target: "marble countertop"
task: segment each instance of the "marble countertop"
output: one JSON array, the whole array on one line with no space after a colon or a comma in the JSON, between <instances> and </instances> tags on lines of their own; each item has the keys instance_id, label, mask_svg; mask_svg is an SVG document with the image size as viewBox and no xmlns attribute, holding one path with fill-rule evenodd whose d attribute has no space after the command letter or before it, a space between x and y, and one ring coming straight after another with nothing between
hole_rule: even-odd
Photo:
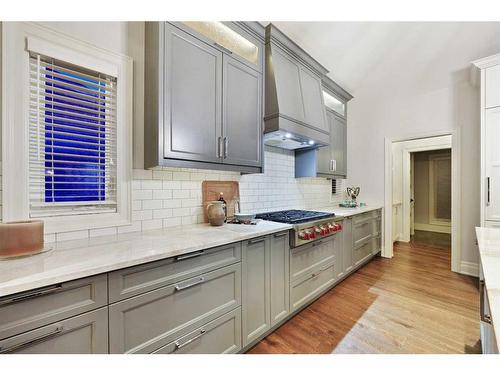
<instances>
[{"instance_id":1,"label":"marble countertop","mask_svg":"<svg viewBox=\"0 0 500 375\"><path fill-rule=\"evenodd\" d=\"M0 261L0 297L37 288L120 269L204 249L210 248L290 229L291 225L265 221L261 221L256 225L249 225L227 224L221 227L213 227L206 224L198 224L158 230L130 233L113 236L103 236L90 239L66 241L46 245L53 246L53 250L30 257Z\"/></svg>"},{"instance_id":2,"label":"marble countertop","mask_svg":"<svg viewBox=\"0 0 500 375\"><path fill-rule=\"evenodd\" d=\"M476 232L478 243L482 271L483 273L491 311L492 324L497 338L500 338L500 229L477 227ZM500 350L500 341L496 340Z\"/></svg>"},{"instance_id":3,"label":"marble countertop","mask_svg":"<svg viewBox=\"0 0 500 375\"><path fill-rule=\"evenodd\" d=\"M368 205L363 207L349 208L340 207L338 206L332 206L320 207L316 210L335 213L336 216L348 217L367 212L383 208L383 205Z\"/></svg>"}]
</instances>

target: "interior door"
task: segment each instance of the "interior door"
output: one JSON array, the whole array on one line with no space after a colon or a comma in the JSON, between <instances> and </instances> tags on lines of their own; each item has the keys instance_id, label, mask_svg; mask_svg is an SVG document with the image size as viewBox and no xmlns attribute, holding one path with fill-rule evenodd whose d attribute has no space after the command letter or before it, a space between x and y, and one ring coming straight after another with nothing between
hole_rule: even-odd
<instances>
[{"instance_id":1,"label":"interior door","mask_svg":"<svg viewBox=\"0 0 500 375\"><path fill-rule=\"evenodd\" d=\"M167 116L164 120L163 136L164 142L164 157L196 161L221 162L219 144L222 129L221 118L222 80L222 52L188 34L174 26L167 23L165 27L165 86L164 105Z\"/></svg>"},{"instance_id":2,"label":"interior door","mask_svg":"<svg viewBox=\"0 0 500 375\"><path fill-rule=\"evenodd\" d=\"M485 153L486 184L486 220L496 221L500 221L500 149L497 144L498 140L500 137L500 108L497 107L486 110L485 133L486 144Z\"/></svg>"},{"instance_id":3,"label":"interior door","mask_svg":"<svg viewBox=\"0 0 500 375\"><path fill-rule=\"evenodd\" d=\"M411 153L410 156L410 234L413 235L415 234L415 197L414 186L415 181L414 176L414 170L415 166L414 159L414 153Z\"/></svg>"},{"instance_id":4,"label":"interior door","mask_svg":"<svg viewBox=\"0 0 500 375\"><path fill-rule=\"evenodd\" d=\"M260 166L262 161L262 137L263 133L262 122L262 75L258 72L230 56L224 55L223 60L223 136L224 143L223 152L223 162L229 164L252 166Z\"/></svg>"}]
</instances>

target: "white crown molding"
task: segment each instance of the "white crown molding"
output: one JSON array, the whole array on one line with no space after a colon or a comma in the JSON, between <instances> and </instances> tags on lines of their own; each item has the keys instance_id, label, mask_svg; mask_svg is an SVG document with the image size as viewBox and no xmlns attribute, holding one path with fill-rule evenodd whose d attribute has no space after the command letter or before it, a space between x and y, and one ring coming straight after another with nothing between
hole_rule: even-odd
<instances>
[{"instance_id":1,"label":"white crown molding","mask_svg":"<svg viewBox=\"0 0 500 375\"><path fill-rule=\"evenodd\" d=\"M492 55L487 57L476 60L471 63L479 69L483 69L491 67L500 64L500 53L498 54Z\"/></svg>"}]
</instances>

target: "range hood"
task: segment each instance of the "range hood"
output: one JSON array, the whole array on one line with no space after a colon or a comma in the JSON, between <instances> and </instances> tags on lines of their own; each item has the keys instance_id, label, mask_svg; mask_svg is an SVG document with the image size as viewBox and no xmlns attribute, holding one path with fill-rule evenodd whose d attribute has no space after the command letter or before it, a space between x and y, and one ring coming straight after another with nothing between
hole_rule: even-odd
<instances>
[{"instance_id":1,"label":"range hood","mask_svg":"<svg viewBox=\"0 0 500 375\"><path fill-rule=\"evenodd\" d=\"M329 144L329 126L327 122L323 97L321 79L329 72L272 24L266 26L266 54L265 99L265 130L264 143L268 145L292 150L306 148L325 146Z\"/></svg>"}]
</instances>

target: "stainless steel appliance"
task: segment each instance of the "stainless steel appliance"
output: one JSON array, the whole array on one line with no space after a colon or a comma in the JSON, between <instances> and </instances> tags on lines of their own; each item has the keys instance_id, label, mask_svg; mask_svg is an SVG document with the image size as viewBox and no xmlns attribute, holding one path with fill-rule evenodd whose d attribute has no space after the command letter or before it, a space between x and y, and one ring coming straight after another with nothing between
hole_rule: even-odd
<instances>
[{"instance_id":1,"label":"stainless steel appliance","mask_svg":"<svg viewBox=\"0 0 500 375\"><path fill-rule=\"evenodd\" d=\"M296 247L329 236L342 232L342 225L340 222L344 219L341 217L337 217L332 213L319 212L315 211L295 210L280 211L257 214L255 218L276 222L292 224L293 226L290 237L290 247Z\"/></svg>"}]
</instances>

